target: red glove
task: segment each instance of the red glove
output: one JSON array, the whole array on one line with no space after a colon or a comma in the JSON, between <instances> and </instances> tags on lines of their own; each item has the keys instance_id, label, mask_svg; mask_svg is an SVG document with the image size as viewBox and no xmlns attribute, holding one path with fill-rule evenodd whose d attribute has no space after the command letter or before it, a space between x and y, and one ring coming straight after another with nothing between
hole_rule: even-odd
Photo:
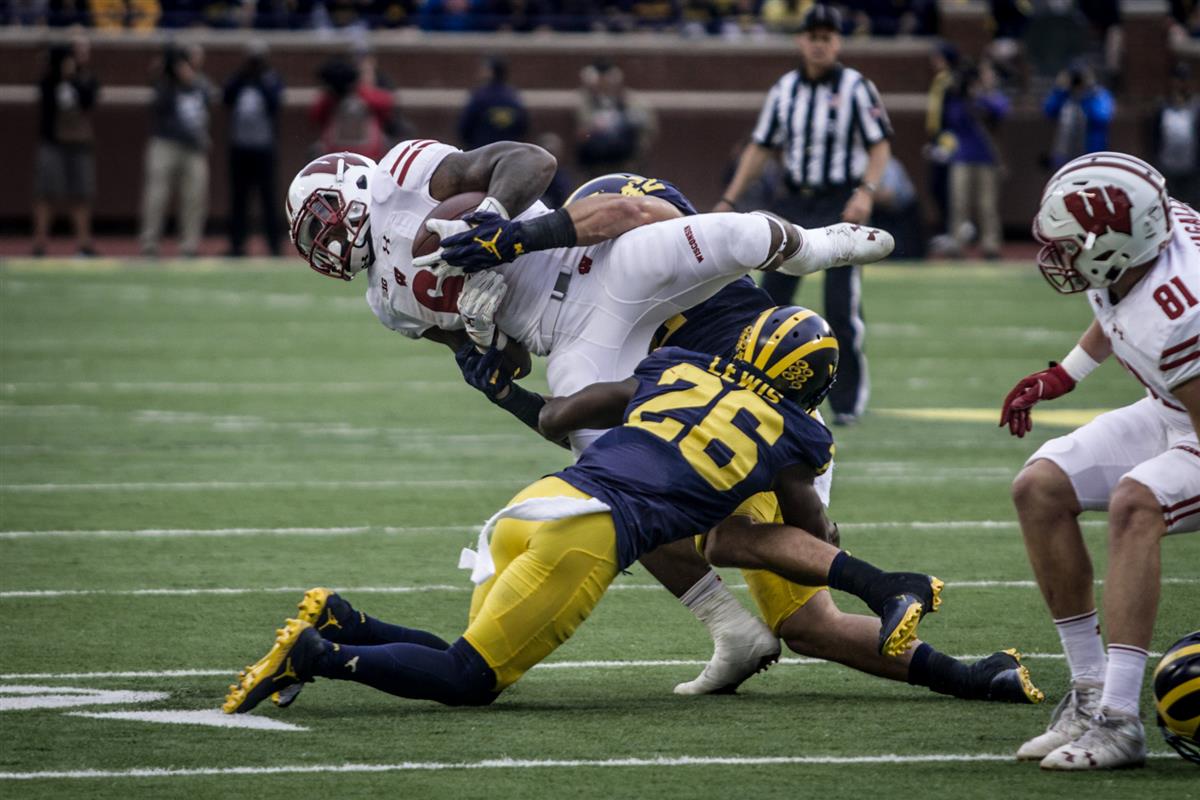
<instances>
[{"instance_id":1,"label":"red glove","mask_svg":"<svg viewBox=\"0 0 1200 800\"><path fill-rule=\"evenodd\" d=\"M1049 368L1032 374L1024 378L1009 392L1004 401L999 427L1008 426L1012 435L1022 437L1032 429L1031 409L1039 401L1057 398L1073 390L1077 382L1057 362L1050 362Z\"/></svg>"}]
</instances>

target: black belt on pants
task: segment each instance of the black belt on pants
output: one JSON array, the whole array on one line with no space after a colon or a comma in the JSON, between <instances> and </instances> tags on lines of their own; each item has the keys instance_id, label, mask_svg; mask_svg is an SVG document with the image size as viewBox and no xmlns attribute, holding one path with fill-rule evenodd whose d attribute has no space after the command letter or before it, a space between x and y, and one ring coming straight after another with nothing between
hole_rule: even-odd
<instances>
[{"instance_id":1,"label":"black belt on pants","mask_svg":"<svg viewBox=\"0 0 1200 800\"><path fill-rule=\"evenodd\" d=\"M550 296L551 301L562 301L566 295L571 281L574 274L573 270L564 270L558 275Z\"/></svg>"}]
</instances>

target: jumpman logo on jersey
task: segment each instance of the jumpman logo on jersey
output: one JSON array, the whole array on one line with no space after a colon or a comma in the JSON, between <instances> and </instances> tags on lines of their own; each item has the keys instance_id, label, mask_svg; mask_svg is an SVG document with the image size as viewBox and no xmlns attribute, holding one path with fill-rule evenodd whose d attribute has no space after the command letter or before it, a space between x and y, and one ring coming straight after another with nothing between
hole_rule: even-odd
<instances>
[{"instance_id":1,"label":"jumpman logo on jersey","mask_svg":"<svg viewBox=\"0 0 1200 800\"><path fill-rule=\"evenodd\" d=\"M359 656L355 656L343 665L352 672L356 672L357 664L359 660Z\"/></svg>"},{"instance_id":2,"label":"jumpman logo on jersey","mask_svg":"<svg viewBox=\"0 0 1200 800\"><path fill-rule=\"evenodd\" d=\"M489 240L485 240L475 236L473 240L481 246L486 251L493 255L498 262L503 260L496 243L503 232L503 228L498 228L494 236Z\"/></svg>"}]
</instances>

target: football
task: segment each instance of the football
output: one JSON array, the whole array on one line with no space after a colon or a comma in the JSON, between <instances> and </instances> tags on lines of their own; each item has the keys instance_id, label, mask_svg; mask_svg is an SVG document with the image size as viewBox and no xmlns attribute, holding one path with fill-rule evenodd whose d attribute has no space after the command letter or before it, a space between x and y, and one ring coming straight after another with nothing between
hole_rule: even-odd
<instances>
[{"instance_id":1,"label":"football","mask_svg":"<svg viewBox=\"0 0 1200 800\"><path fill-rule=\"evenodd\" d=\"M424 222L430 219L452 220L460 218L475 210L484 199L486 195L481 192L465 192L451 197L442 202L432 210L422 223L413 240L412 253L414 258L430 254L438 248L440 240L437 235L427 230Z\"/></svg>"}]
</instances>

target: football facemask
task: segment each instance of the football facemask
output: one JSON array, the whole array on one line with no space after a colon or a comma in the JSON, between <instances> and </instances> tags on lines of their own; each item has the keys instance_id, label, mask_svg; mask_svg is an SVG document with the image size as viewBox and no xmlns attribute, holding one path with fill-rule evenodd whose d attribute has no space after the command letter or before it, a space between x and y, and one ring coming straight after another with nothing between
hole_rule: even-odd
<instances>
[{"instance_id":1,"label":"football facemask","mask_svg":"<svg viewBox=\"0 0 1200 800\"><path fill-rule=\"evenodd\" d=\"M371 262L371 248L369 230L369 219L365 203L358 200L347 202L339 191L326 190L313 192L296 215L292 230L292 238L297 249L313 270L321 274L349 281Z\"/></svg>"}]
</instances>

